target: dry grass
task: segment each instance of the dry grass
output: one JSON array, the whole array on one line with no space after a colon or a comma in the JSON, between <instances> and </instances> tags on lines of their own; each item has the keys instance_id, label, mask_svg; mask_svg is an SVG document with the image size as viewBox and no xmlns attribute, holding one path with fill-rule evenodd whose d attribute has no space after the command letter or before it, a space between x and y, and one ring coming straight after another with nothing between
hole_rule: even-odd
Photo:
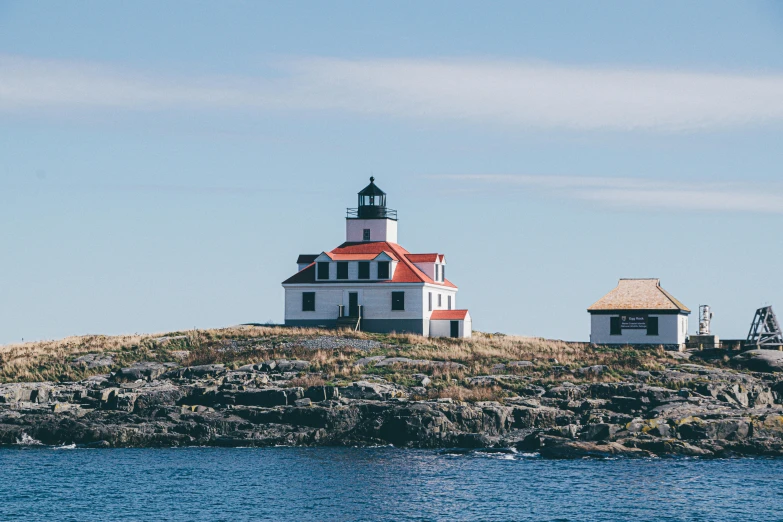
<instances>
[{"instance_id":1,"label":"dry grass","mask_svg":"<svg viewBox=\"0 0 783 522\"><path fill-rule=\"evenodd\" d=\"M73 359L86 354L110 353L114 359L113 369L139 361L178 362L185 365L222 363L232 368L274 358L296 358L310 361L312 372L319 373L327 380L350 380L363 373L375 373L400 383L414 373L428 373L434 380L449 383L454 379L458 382L469 376L492 374L492 365L521 360L531 361L533 366L521 368L507 368L506 373L523 373L543 379L551 378L553 366L578 367L604 364L612 369L609 374L584 380L610 380L630 371L642 369L655 370L674 362L663 350L603 349L587 345L531 338L475 333L472 339L435 339L412 335L389 335L302 328L291 328L260 326L238 326L229 328L141 335L71 337L57 341L48 341L0 346L0 382L58 380L78 380L97 373L106 373L110 368L88 368L73 365ZM388 368L358 367L353 364L358 358L370 355L382 355L457 362L466 366L464 370L424 370L420 368ZM330 335L347 339L367 339L379 341L382 346L367 352L361 352L347 345L334 350L315 350L286 344L292 341ZM183 360L181 352L188 352Z\"/></svg>"},{"instance_id":2,"label":"dry grass","mask_svg":"<svg viewBox=\"0 0 783 522\"><path fill-rule=\"evenodd\" d=\"M313 386L323 386L327 383L324 379L316 375L307 375L295 378L290 380L289 385L292 387L298 387L307 388Z\"/></svg>"},{"instance_id":3,"label":"dry grass","mask_svg":"<svg viewBox=\"0 0 783 522\"><path fill-rule=\"evenodd\" d=\"M451 385L443 388L437 388L429 390L428 394L428 398L432 399L443 398L449 398L460 401L467 402L500 401L507 396L507 392L498 386L484 387L468 388L461 386Z\"/></svg>"}]
</instances>

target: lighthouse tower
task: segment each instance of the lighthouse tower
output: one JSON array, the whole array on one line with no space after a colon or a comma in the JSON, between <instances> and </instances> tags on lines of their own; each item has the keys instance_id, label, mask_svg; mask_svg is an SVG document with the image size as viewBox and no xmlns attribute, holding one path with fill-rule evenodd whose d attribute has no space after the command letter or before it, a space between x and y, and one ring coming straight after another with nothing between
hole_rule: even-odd
<instances>
[{"instance_id":1,"label":"lighthouse tower","mask_svg":"<svg viewBox=\"0 0 783 522\"><path fill-rule=\"evenodd\" d=\"M380 241L384 242L397 243L397 211L386 207L386 195L374 182L376 178L370 177L370 184L358 193L358 208L347 208L346 225L346 242L375 242Z\"/></svg>"}]
</instances>

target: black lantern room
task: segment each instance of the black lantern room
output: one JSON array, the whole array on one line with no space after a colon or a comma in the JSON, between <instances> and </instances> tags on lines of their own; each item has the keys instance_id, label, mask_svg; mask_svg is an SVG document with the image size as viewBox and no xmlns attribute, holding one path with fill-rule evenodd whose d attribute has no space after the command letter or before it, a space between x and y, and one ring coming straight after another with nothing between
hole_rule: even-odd
<instances>
[{"instance_id":1,"label":"black lantern room","mask_svg":"<svg viewBox=\"0 0 783 522\"><path fill-rule=\"evenodd\" d=\"M374 182L376 178L370 177L370 184L358 193L358 209L348 209L348 217L362 219L392 219L397 220L396 211L386 207L386 195Z\"/></svg>"}]
</instances>

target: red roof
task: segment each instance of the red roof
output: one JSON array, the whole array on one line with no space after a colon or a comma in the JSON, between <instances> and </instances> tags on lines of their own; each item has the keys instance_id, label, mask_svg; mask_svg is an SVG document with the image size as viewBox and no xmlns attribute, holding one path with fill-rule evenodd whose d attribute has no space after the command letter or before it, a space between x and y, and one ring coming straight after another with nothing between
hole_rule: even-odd
<instances>
[{"instance_id":1,"label":"red roof","mask_svg":"<svg viewBox=\"0 0 783 522\"><path fill-rule=\"evenodd\" d=\"M415 265L409 258L413 255L398 244L387 242L364 242L356 243L346 242L326 254L331 258L348 260L371 259L385 251L389 256L398 261L391 283L427 283L454 288L457 287L448 280L441 282L435 282ZM305 284L316 283L315 276L315 267L314 262L282 283L285 284ZM364 257L369 255L373 257Z\"/></svg>"},{"instance_id":2,"label":"red roof","mask_svg":"<svg viewBox=\"0 0 783 522\"><path fill-rule=\"evenodd\" d=\"M324 253L331 259L337 261L353 261L372 260L384 253L397 262L398 258L392 253L388 251L384 251L376 253L350 253L336 252L337 248L335 251Z\"/></svg>"},{"instance_id":3,"label":"red roof","mask_svg":"<svg viewBox=\"0 0 783 522\"><path fill-rule=\"evenodd\" d=\"M411 262L416 263L425 263L430 262L434 263L439 261L439 254L433 253L428 254L409 254L406 256Z\"/></svg>"},{"instance_id":4,"label":"red roof","mask_svg":"<svg viewBox=\"0 0 783 522\"><path fill-rule=\"evenodd\" d=\"M464 320L468 314L468 310L434 310L431 315L431 320Z\"/></svg>"},{"instance_id":5,"label":"red roof","mask_svg":"<svg viewBox=\"0 0 783 522\"><path fill-rule=\"evenodd\" d=\"M374 254L335 254L327 251L326 255L331 259L335 261L362 261L371 260L378 256Z\"/></svg>"}]
</instances>

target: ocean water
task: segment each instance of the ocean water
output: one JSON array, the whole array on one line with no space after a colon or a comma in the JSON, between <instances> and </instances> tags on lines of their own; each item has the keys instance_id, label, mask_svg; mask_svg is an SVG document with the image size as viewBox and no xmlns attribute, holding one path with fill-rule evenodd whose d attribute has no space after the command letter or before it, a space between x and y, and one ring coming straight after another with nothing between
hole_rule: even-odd
<instances>
[{"instance_id":1,"label":"ocean water","mask_svg":"<svg viewBox=\"0 0 783 522\"><path fill-rule=\"evenodd\" d=\"M717 460L677 459L547 461L531 455L483 453L454 454L432 451L385 448L300 448L230 449L208 448L166 449L63 449L30 447L0 449L0 520L49 521L254 521L258 520L335 521L374 520L394 521L457 520L517 521L637 520L730 521L740 520L761 521L783 520L783 460L765 459Z\"/></svg>"}]
</instances>

